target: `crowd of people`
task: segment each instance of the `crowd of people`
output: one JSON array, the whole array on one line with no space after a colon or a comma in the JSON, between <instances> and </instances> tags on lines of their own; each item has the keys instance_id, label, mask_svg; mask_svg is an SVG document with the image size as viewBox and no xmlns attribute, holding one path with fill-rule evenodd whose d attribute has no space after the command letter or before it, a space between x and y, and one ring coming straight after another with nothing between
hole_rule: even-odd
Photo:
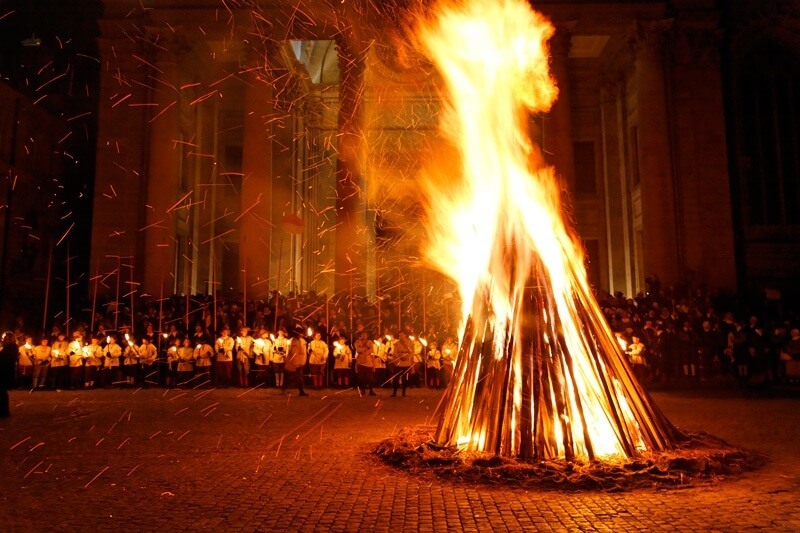
<instances>
[{"instance_id":1,"label":"crowd of people","mask_svg":"<svg viewBox=\"0 0 800 533\"><path fill-rule=\"evenodd\" d=\"M744 306L735 296L700 288L678 290L662 288L656 278L649 280L650 291L631 299L620 295L599 295L598 301L620 345L627 355L638 379L646 384L673 385L677 384L734 383L743 388L766 388L776 384L800 382L800 317L792 310L777 304L763 301Z\"/></svg>"},{"instance_id":2,"label":"crowd of people","mask_svg":"<svg viewBox=\"0 0 800 533\"><path fill-rule=\"evenodd\" d=\"M24 334L21 326L5 335L3 341L16 347L15 386L32 390L113 387L296 387L299 395L306 395L305 388L356 388L362 395L372 395L379 386L391 386L393 396L412 387L446 387L452 376L458 351L454 327L448 323L428 324L414 313L414 307L382 306L360 299L333 302L313 293L301 295L273 293L267 302L178 296L145 306L139 313L110 303L84 321L73 321L68 333L59 326L35 338ZM610 326L639 380L646 384L671 385L731 381L743 387L767 386L800 378L800 331L797 317L783 310L755 314L735 310L732 301L710 290L665 289L650 278L649 291L634 298L599 293L598 300Z\"/></svg>"}]
</instances>

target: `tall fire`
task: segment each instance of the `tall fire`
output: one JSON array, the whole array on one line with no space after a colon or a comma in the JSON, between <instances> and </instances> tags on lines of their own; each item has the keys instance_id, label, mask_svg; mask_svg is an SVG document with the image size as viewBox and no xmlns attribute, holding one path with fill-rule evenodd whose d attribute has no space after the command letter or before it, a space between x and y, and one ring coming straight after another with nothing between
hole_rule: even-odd
<instances>
[{"instance_id":1,"label":"tall fire","mask_svg":"<svg viewBox=\"0 0 800 533\"><path fill-rule=\"evenodd\" d=\"M439 70L447 89L441 127L460 155L456 176L441 169L422 176L429 198L436 198L428 211L428 260L438 269L456 281L464 304L460 351L453 379L445 395L435 441L441 445L528 459L633 457L644 450L670 449L677 433L641 388L602 315L587 283L580 245L562 218L560 196L554 169L545 165L540 148L531 142L527 125L531 113L547 112L559 93L548 69L548 39L555 33L552 24L522 0L469 0L464 3L442 3L416 26L417 45Z\"/></svg>"}]
</instances>

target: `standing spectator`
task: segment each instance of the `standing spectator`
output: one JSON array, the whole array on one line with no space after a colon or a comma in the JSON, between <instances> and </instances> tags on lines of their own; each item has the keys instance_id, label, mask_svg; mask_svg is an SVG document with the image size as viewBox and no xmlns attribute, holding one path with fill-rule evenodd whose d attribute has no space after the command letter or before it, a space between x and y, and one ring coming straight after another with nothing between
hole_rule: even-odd
<instances>
[{"instance_id":1,"label":"standing spectator","mask_svg":"<svg viewBox=\"0 0 800 533\"><path fill-rule=\"evenodd\" d=\"M285 366L285 360L289 342L286 336L286 332L282 327L273 341L273 347L271 357L271 365L274 376L276 388L283 388L285 384L285 378L284 374Z\"/></svg>"},{"instance_id":2,"label":"standing spectator","mask_svg":"<svg viewBox=\"0 0 800 533\"><path fill-rule=\"evenodd\" d=\"M85 348L86 357L84 363L84 387L87 389L94 388L99 376L99 371L103 364L103 349L97 337L91 336L90 345Z\"/></svg>"},{"instance_id":3,"label":"standing spectator","mask_svg":"<svg viewBox=\"0 0 800 533\"><path fill-rule=\"evenodd\" d=\"M447 336L441 350L442 378L442 386L447 387L452 379L456 360L458 353L458 346L454 341L452 336Z\"/></svg>"},{"instance_id":4,"label":"standing spectator","mask_svg":"<svg viewBox=\"0 0 800 533\"><path fill-rule=\"evenodd\" d=\"M346 344L344 336L339 336L338 340L334 342L334 372L336 385L342 388L349 387L349 382L352 359L352 353L350 349Z\"/></svg>"},{"instance_id":5,"label":"standing spectator","mask_svg":"<svg viewBox=\"0 0 800 533\"><path fill-rule=\"evenodd\" d=\"M356 371L358 378L358 383L359 391L369 391L369 395L374 396L375 394L373 389L375 344L369 339L367 331L360 331L358 339L355 344L356 354Z\"/></svg>"},{"instance_id":6,"label":"standing spectator","mask_svg":"<svg viewBox=\"0 0 800 533\"><path fill-rule=\"evenodd\" d=\"M239 386L244 388L249 386L249 377L253 355L253 339L249 334L249 329L246 325L240 328L240 334L236 339L237 369Z\"/></svg>"},{"instance_id":7,"label":"standing spectator","mask_svg":"<svg viewBox=\"0 0 800 533\"><path fill-rule=\"evenodd\" d=\"M208 383L212 380L211 372L214 355L213 349L204 336L201 341L194 343L194 354L196 376L200 381L200 385L204 385Z\"/></svg>"},{"instance_id":8,"label":"standing spectator","mask_svg":"<svg viewBox=\"0 0 800 533\"><path fill-rule=\"evenodd\" d=\"M123 374L128 385L133 386L137 380L139 364L139 353L138 349L130 338L128 334L125 334L126 344L123 353Z\"/></svg>"},{"instance_id":9,"label":"standing spectator","mask_svg":"<svg viewBox=\"0 0 800 533\"><path fill-rule=\"evenodd\" d=\"M258 339L254 340L253 346L254 356L254 366L253 377L256 384L266 384L269 365L272 352L272 343L265 329L261 329L260 334Z\"/></svg>"},{"instance_id":10,"label":"standing spectator","mask_svg":"<svg viewBox=\"0 0 800 533\"><path fill-rule=\"evenodd\" d=\"M734 324L734 329L728 335L728 349L733 359L734 364L736 368L739 383L742 388L746 387L749 380L750 354L748 350L748 342L747 333L743 326L740 322L736 321Z\"/></svg>"},{"instance_id":11,"label":"standing spectator","mask_svg":"<svg viewBox=\"0 0 800 533\"><path fill-rule=\"evenodd\" d=\"M16 340L12 332L6 332L2 338L2 349L0 349L0 418L8 418L10 415L10 408L8 390L14 386L15 376L15 364L19 352L16 344Z\"/></svg>"},{"instance_id":12,"label":"standing spectator","mask_svg":"<svg viewBox=\"0 0 800 533\"><path fill-rule=\"evenodd\" d=\"M298 327L290 340L285 365L285 370L298 388L298 396L309 396L304 390L304 370L307 360L307 348L305 340L302 335L302 328Z\"/></svg>"},{"instance_id":13,"label":"standing spectator","mask_svg":"<svg viewBox=\"0 0 800 533\"><path fill-rule=\"evenodd\" d=\"M440 387L441 353L436 342L432 342L428 348L426 359L428 381L427 386L431 388L437 389Z\"/></svg>"},{"instance_id":14,"label":"standing spectator","mask_svg":"<svg viewBox=\"0 0 800 533\"><path fill-rule=\"evenodd\" d=\"M719 358L720 338L718 332L714 331L709 320L703 320L697 339L698 357L700 365L700 373L702 379L712 379L717 373L715 370L715 365L719 365Z\"/></svg>"},{"instance_id":15,"label":"standing spectator","mask_svg":"<svg viewBox=\"0 0 800 533\"><path fill-rule=\"evenodd\" d=\"M73 340L69 345L69 349L70 385L72 389L80 389L84 384L84 360L86 356L86 348L83 344L83 339L80 331L73 332Z\"/></svg>"},{"instance_id":16,"label":"standing spectator","mask_svg":"<svg viewBox=\"0 0 800 533\"><path fill-rule=\"evenodd\" d=\"M19 386L26 389L33 389L33 365L32 337L26 337L24 342L18 349L18 355L17 370Z\"/></svg>"},{"instance_id":17,"label":"standing spectator","mask_svg":"<svg viewBox=\"0 0 800 533\"><path fill-rule=\"evenodd\" d=\"M387 369L388 347L388 343L387 339L383 339L383 341L378 340L374 341L375 346L374 369L374 378L379 388L384 385L387 379Z\"/></svg>"},{"instance_id":18,"label":"standing spectator","mask_svg":"<svg viewBox=\"0 0 800 533\"><path fill-rule=\"evenodd\" d=\"M392 369L393 381L392 379L393 390L392 397L396 397L398 388L402 385L402 395L406 396L406 389L408 385L409 375L413 367L414 361L414 346L407 333L403 331L400 331L397 342L394 346L392 362Z\"/></svg>"},{"instance_id":19,"label":"standing spectator","mask_svg":"<svg viewBox=\"0 0 800 533\"><path fill-rule=\"evenodd\" d=\"M51 358L51 349L48 338L44 336L41 339L40 344L33 348L33 359L34 365L32 387L38 389L45 388L48 371Z\"/></svg>"},{"instance_id":20,"label":"standing spectator","mask_svg":"<svg viewBox=\"0 0 800 533\"><path fill-rule=\"evenodd\" d=\"M181 341L181 345L178 349L178 360L176 386L185 385L193 379L195 355L191 343L191 339L185 338Z\"/></svg>"},{"instance_id":21,"label":"standing spectator","mask_svg":"<svg viewBox=\"0 0 800 533\"><path fill-rule=\"evenodd\" d=\"M632 341L627 348L627 353L633 368L634 373L641 383L645 382L648 376L647 373L646 348L637 335L632 335Z\"/></svg>"},{"instance_id":22,"label":"standing spectator","mask_svg":"<svg viewBox=\"0 0 800 533\"><path fill-rule=\"evenodd\" d=\"M103 387L110 387L121 381L120 370L120 361L122 354L122 348L117 342L116 337L112 335L108 337L108 342L105 349L105 364L103 370L102 381Z\"/></svg>"},{"instance_id":23,"label":"standing spectator","mask_svg":"<svg viewBox=\"0 0 800 533\"><path fill-rule=\"evenodd\" d=\"M66 389L69 384L68 354L69 350L69 344L65 339L65 333L58 331L53 342L51 353L52 357L50 367L51 369L53 389Z\"/></svg>"},{"instance_id":24,"label":"standing spectator","mask_svg":"<svg viewBox=\"0 0 800 533\"><path fill-rule=\"evenodd\" d=\"M155 346L153 345L149 336L146 335L141 338L141 344L138 349L139 361L139 381L146 387L148 382L155 383L150 379L158 370L154 368L158 355Z\"/></svg>"},{"instance_id":25,"label":"standing spectator","mask_svg":"<svg viewBox=\"0 0 800 533\"><path fill-rule=\"evenodd\" d=\"M226 326L222 329L220 338L217 339L216 348L215 376L216 380L216 386L222 388L227 388L230 384L232 371L234 340L229 335L229 328Z\"/></svg>"},{"instance_id":26,"label":"standing spectator","mask_svg":"<svg viewBox=\"0 0 800 533\"><path fill-rule=\"evenodd\" d=\"M697 377L697 348L696 335L688 321L685 321L681 329L678 333L678 346L682 370L684 378L694 381Z\"/></svg>"},{"instance_id":27,"label":"standing spectator","mask_svg":"<svg viewBox=\"0 0 800 533\"><path fill-rule=\"evenodd\" d=\"M324 371L328 361L329 349L327 343L322 340L320 332L316 332L313 339L309 344L309 363L311 372L312 386L315 389L322 389L324 381Z\"/></svg>"}]
</instances>

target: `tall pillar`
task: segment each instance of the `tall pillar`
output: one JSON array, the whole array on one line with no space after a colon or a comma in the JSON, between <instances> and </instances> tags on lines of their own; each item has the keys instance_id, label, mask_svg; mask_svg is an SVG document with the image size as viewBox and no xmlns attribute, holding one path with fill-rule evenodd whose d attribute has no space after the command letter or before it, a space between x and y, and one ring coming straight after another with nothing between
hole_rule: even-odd
<instances>
[{"instance_id":1,"label":"tall pillar","mask_svg":"<svg viewBox=\"0 0 800 533\"><path fill-rule=\"evenodd\" d=\"M621 123L623 118L621 113L623 88L621 76L604 76L600 89L604 191L605 201L609 291L613 294L619 291L626 295L633 293L631 263L631 226L627 177L625 170L624 143L623 129Z\"/></svg>"},{"instance_id":2,"label":"tall pillar","mask_svg":"<svg viewBox=\"0 0 800 533\"><path fill-rule=\"evenodd\" d=\"M544 123L543 148L547 160L555 167L556 173L562 177L564 185L570 191L574 191L575 179L574 150L572 135L572 126L570 84L568 63L571 46L571 30L572 24L558 24L556 33L550 41L551 63L551 72L556 81L559 91L558 97Z\"/></svg>"},{"instance_id":3,"label":"tall pillar","mask_svg":"<svg viewBox=\"0 0 800 533\"><path fill-rule=\"evenodd\" d=\"M248 296L263 295L269 288L270 264L270 233L266 223L270 218L270 208L272 200L272 143L271 136L272 88L268 80L259 75L250 79L245 89L242 170L243 175L241 197L240 246L240 262L243 272L240 281L246 284Z\"/></svg>"},{"instance_id":4,"label":"tall pillar","mask_svg":"<svg viewBox=\"0 0 800 533\"><path fill-rule=\"evenodd\" d=\"M666 286L679 281L680 275L681 251L678 245L677 221L669 122L668 118L663 53L663 44L665 33L671 26L671 21L637 22L632 40L635 62L638 119L637 123L639 155L639 168L642 214L644 267L646 276L657 275Z\"/></svg>"},{"instance_id":5,"label":"tall pillar","mask_svg":"<svg viewBox=\"0 0 800 533\"><path fill-rule=\"evenodd\" d=\"M149 141L148 146L149 160L146 187L145 223L143 231L143 246L141 252L143 279L141 290L155 296L160 294L162 283L171 293L175 255L176 215L169 210L179 198L180 178L180 147L178 143L180 130L179 70L174 51L163 51L155 58L154 65L151 102L153 106L149 127Z\"/></svg>"},{"instance_id":6,"label":"tall pillar","mask_svg":"<svg viewBox=\"0 0 800 533\"><path fill-rule=\"evenodd\" d=\"M340 88L338 123L339 128L338 139L337 180L336 274L335 287L337 293L354 292L361 295L365 294L367 238L366 225L364 177L361 173L360 164L362 129L362 101L364 85L365 51L354 49L346 39L337 40L339 56Z\"/></svg>"}]
</instances>

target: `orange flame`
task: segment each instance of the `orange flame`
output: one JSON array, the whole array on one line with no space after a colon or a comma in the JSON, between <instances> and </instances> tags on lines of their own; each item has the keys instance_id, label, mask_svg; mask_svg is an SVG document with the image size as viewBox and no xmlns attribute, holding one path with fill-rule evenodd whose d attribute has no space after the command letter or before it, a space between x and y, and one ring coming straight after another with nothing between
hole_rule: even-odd
<instances>
[{"instance_id":1,"label":"orange flame","mask_svg":"<svg viewBox=\"0 0 800 533\"><path fill-rule=\"evenodd\" d=\"M441 128L461 155L456 178L439 168L422 176L429 197L437 202L429 207L427 260L458 283L463 305L462 338L468 319L490 326L488 341L477 332L469 347L462 344L461 353L478 354L468 363L460 358L437 440L469 449L516 454L527 445L519 430L521 421L538 412L548 412L553 420L546 421L550 435L542 457L630 455L650 444L663 445L659 430L649 431L644 439L640 427L651 408L632 379L589 288L580 247L560 216L561 204L553 169L545 165L540 149L529 138L527 124L531 112L547 112L559 93L548 69L548 39L554 34L554 26L522 0L473 0L463 4L441 4L434 18L422 21L416 29L420 47L438 69L448 90ZM533 330L522 316L529 303L532 283L544 295L536 305L538 344L521 342ZM600 344L615 354L611 365L619 377L606 377L606 362L594 356ZM543 378L530 369L542 361L530 362L532 357L550 358L556 370ZM499 376L495 404L478 399L492 386L478 381ZM534 379L545 379L545 393L537 399L530 393ZM510 429L492 429L498 417L484 411L497 408ZM526 353L538 345L540 353ZM488 353L481 344L490 342Z\"/></svg>"}]
</instances>

